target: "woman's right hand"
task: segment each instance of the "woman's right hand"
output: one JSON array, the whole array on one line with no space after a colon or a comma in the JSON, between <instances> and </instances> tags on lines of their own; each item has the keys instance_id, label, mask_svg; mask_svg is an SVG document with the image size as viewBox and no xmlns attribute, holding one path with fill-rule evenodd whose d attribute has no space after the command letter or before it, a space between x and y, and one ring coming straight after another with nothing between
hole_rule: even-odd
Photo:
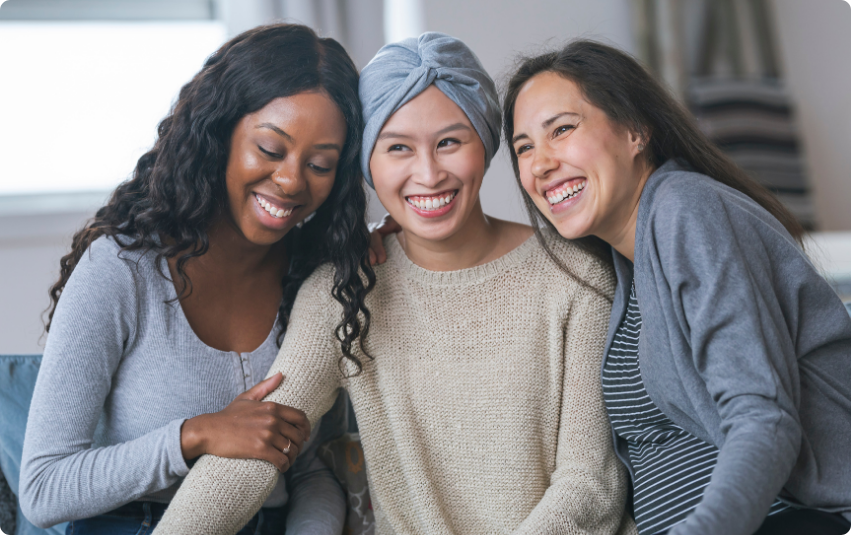
<instances>
[{"instance_id":1,"label":"woman's right hand","mask_svg":"<svg viewBox=\"0 0 851 535\"><path fill-rule=\"evenodd\" d=\"M212 454L220 457L265 460L275 465L280 472L285 472L292 464L310 434L310 424L305 414L301 410L271 402L262 402L264 398L278 387L284 378L279 372L235 398L226 408L219 412L199 415L184 422L181 432L181 447L184 458L188 461L205 454Z\"/></svg>"}]
</instances>

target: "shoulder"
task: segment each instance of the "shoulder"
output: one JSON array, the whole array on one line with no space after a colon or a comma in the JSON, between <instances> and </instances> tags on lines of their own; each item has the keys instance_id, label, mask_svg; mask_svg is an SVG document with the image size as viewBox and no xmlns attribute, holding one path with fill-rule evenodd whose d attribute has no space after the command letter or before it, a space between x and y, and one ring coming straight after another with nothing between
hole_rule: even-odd
<instances>
[{"instance_id":1,"label":"shoulder","mask_svg":"<svg viewBox=\"0 0 851 535\"><path fill-rule=\"evenodd\" d=\"M340 304L332 295L335 279L335 268L331 263L319 265L307 279L302 283L293 306L292 319L298 316L307 316L313 318L333 316L339 320L339 314L342 309Z\"/></svg>"},{"instance_id":2,"label":"shoulder","mask_svg":"<svg viewBox=\"0 0 851 535\"><path fill-rule=\"evenodd\" d=\"M533 253L533 258L540 268L550 273L557 278L566 278L571 280L570 288L574 289L577 294L595 294L611 302L615 288L615 278L613 266L611 261L592 252L585 244L564 238L548 227L542 227L540 231L544 244L535 236L529 239L535 240L538 245ZM559 266L550 256L550 252L563 265ZM566 268L567 274L562 267Z\"/></svg>"},{"instance_id":3,"label":"shoulder","mask_svg":"<svg viewBox=\"0 0 851 535\"><path fill-rule=\"evenodd\" d=\"M738 225L754 225L767 226L783 232L782 224L760 205L749 196L706 175L696 172L684 170L673 163L667 163L655 172L648 181L640 201L639 219L651 223L660 220L669 223L669 228L676 229L691 226L705 226L716 227L719 220L733 220Z\"/></svg>"}]
</instances>

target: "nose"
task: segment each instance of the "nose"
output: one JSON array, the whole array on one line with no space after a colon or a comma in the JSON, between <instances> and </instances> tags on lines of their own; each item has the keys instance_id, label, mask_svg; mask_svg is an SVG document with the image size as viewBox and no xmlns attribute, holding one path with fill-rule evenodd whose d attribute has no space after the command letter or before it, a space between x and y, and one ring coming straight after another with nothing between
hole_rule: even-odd
<instances>
[{"instance_id":1,"label":"nose","mask_svg":"<svg viewBox=\"0 0 851 535\"><path fill-rule=\"evenodd\" d=\"M559 164L547 143L541 143L536 147L532 156L531 171L534 177L539 178L545 178L548 174L550 172L558 168Z\"/></svg>"},{"instance_id":2,"label":"nose","mask_svg":"<svg viewBox=\"0 0 851 535\"><path fill-rule=\"evenodd\" d=\"M448 173L444 171L436 160L433 154L425 153L421 153L418 158L417 164L413 174L414 181L428 188L435 188L444 180L448 177Z\"/></svg>"},{"instance_id":3,"label":"nose","mask_svg":"<svg viewBox=\"0 0 851 535\"><path fill-rule=\"evenodd\" d=\"M303 169L296 157L292 156L283 160L272 176L272 180L282 189L284 194L288 196L295 196L307 189L307 182L304 175Z\"/></svg>"}]
</instances>

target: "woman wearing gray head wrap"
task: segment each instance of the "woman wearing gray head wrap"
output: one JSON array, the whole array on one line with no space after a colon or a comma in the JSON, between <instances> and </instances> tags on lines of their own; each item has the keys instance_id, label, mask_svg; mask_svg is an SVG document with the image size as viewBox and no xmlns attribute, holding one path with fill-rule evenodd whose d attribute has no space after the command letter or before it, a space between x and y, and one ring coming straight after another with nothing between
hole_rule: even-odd
<instances>
[{"instance_id":1,"label":"woman wearing gray head wrap","mask_svg":"<svg viewBox=\"0 0 851 535\"><path fill-rule=\"evenodd\" d=\"M611 269L564 239L550 246L561 263L595 283L595 291L563 273L528 226L489 217L483 213L478 195L487 166L498 147L499 116L494 85L472 52L460 41L441 34L432 33L384 47L362 73L359 90L367 119L362 165L381 202L402 230L384 239L387 261L375 267L375 287L365 299L372 319L360 370L340 360L340 342L326 335L339 323L340 307L333 298L334 271L320 267L298 294L281 352L270 373L283 372L286 381L267 400L299 408L314 422L331 406L340 387L350 395L358 421L364 457L344 453L353 474L368 466L369 490L377 535L511 533L515 535L582 533L610 535L636 532L625 508L627 474L614 453L599 377L613 282ZM226 534L259 507L274 480L274 468L219 459L199 461L172 506L176 519L193 514L205 534ZM364 493L354 494L349 518L367 512ZM155 535L185 532L162 530Z\"/></svg>"},{"instance_id":2,"label":"woman wearing gray head wrap","mask_svg":"<svg viewBox=\"0 0 851 535\"><path fill-rule=\"evenodd\" d=\"M432 84L462 109L478 134L485 148L485 170L500 146L501 113L494 83L474 53L460 40L438 32L427 32L416 38L410 38L383 47L361 73L359 92L366 124L362 143L361 168L366 181L372 186L372 178L369 167L369 161L381 130L390 116Z\"/></svg>"}]
</instances>

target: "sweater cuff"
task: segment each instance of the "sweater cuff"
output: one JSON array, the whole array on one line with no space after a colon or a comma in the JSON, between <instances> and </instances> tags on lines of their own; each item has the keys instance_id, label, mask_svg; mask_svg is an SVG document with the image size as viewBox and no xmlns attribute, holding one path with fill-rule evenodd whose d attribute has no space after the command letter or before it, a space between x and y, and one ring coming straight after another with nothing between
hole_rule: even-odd
<instances>
[{"instance_id":1,"label":"sweater cuff","mask_svg":"<svg viewBox=\"0 0 851 535\"><path fill-rule=\"evenodd\" d=\"M182 453L181 442L181 431L183 423L188 419L183 418L171 421L167 426L166 437L166 449L171 473L178 477L184 477L189 473L190 469L185 460Z\"/></svg>"}]
</instances>

